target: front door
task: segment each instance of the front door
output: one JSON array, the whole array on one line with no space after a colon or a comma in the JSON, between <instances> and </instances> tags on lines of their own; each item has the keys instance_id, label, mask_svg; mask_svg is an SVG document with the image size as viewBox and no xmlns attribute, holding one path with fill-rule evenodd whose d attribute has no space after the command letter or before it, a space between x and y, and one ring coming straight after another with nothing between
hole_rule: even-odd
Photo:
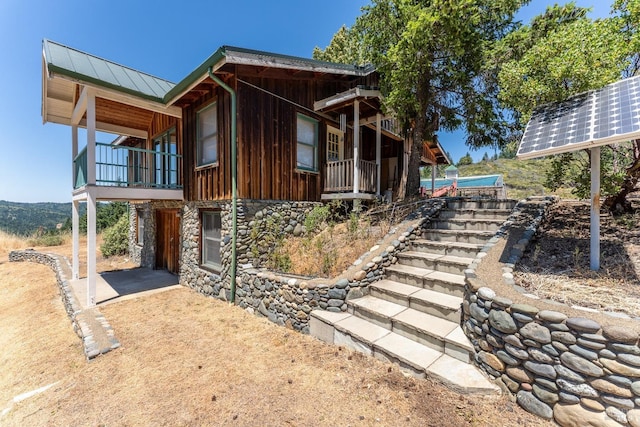
<instances>
[{"instance_id":1,"label":"front door","mask_svg":"<svg viewBox=\"0 0 640 427\"><path fill-rule=\"evenodd\" d=\"M157 210L156 221L156 236L157 242L156 249L156 269L164 269L175 274L179 273L180 236L180 220L179 209L162 209Z\"/></svg>"},{"instance_id":2,"label":"front door","mask_svg":"<svg viewBox=\"0 0 640 427\"><path fill-rule=\"evenodd\" d=\"M339 161L344 159L344 133L336 128L327 125L327 162Z\"/></svg>"}]
</instances>

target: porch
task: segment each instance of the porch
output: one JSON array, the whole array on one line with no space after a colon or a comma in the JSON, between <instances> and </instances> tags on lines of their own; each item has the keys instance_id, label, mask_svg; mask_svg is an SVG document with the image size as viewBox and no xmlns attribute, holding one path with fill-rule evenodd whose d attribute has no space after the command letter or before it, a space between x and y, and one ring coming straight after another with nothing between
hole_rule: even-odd
<instances>
[{"instance_id":1,"label":"porch","mask_svg":"<svg viewBox=\"0 0 640 427\"><path fill-rule=\"evenodd\" d=\"M325 168L325 181L323 194L321 195L322 200L331 200L348 198L351 199L373 199L378 192L377 185L377 167L376 162L361 160L354 162L353 158L344 160L328 162ZM358 184L358 193L354 192L354 184L357 178Z\"/></svg>"}]
</instances>

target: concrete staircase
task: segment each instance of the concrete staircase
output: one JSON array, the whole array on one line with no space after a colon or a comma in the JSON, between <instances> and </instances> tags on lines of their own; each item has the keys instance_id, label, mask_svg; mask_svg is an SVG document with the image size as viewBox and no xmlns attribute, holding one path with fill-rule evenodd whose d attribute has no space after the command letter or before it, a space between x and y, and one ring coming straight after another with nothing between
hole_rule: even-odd
<instances>
[{"instance_id":1,"label":"concrete staircase","mask_svg":"<svg viewBox=\"0 0 640 427\"><path fill-rule=\"evenodd\" d=\"M473 260L486 241L490 239L508 216L515 203L511 201L472 201L461 199L451 199L421 238L411 242L409 248L398 256L398 263L386 268L386 279L374 283L369 286L369 295L348 302L348 313L338 313L316 310L311 313L311 334L326 342L343 345L384 360L394 362L418 376L428 376L436 379L457 391L465 393L494 394L499 389L471 364L474 356L474 348L459 327L464 283L464 271Z\"/></svg>"}]
</instances>

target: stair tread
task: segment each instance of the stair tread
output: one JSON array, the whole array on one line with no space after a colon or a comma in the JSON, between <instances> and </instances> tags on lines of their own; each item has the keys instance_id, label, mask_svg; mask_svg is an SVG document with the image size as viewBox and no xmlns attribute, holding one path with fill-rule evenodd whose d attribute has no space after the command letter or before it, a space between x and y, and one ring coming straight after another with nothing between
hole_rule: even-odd
<instances>
[{"instance_id":1,"label":"stair tread","mask_svg":"<svg viewBox=\"0 0 640 427\"><path fill-rule=\"evenodd\" d=\"M401 312L408 309L407 307L369 295L352 300L348 303L379 314L383 316L392 318Z\"/></svg>"},{"instance_id":2,"label":"stair tread","mask_svg":"<svg viewBox=\"0 0 640 427\"><path fill-rule=\"evenodd\" d=\"M427 289L421 289L416 292L410 295L410 299L417 299L425 301L433 305L450 308L450 309L455 310L459 309L462 302L462 298L456 296L443 293Z\"/></svg>"},{"instance_id":3,"label":"stair tread","mask_svg":"<svg viewBox=\"0 0 640 427\"><path fill-rule=\"evenodd\" d=\"M411 366L415 369L420 370L424 370L434 363L434 362L444 354L439 351L431 348L403 336L393 332L390 333L379 339L374 344L374 349L380 349L386 353L399 359L406 364Z\"/></svg>"},{"instance_id":4,"label":"stair tread","mask_svg":"<svg viewBox=\"0 0 640 427\"><path fill-rule=\"evenodd\" d=\"M375 282L370 285L371 287L392 293L407 296L414 294L422 289L422 288L415 286L402 283L386 279L385 279Z\"/></svg>"},{"instance_id":5,"label":"stair tread","mask_svg":"<svg viewBox=\"0 0 640 427\"><path fill-rule=\"evenodd\" d=\"M501 223L505 220L498 218L442 218L435 218L433 222L453 222L458 223L471 222L494 223Z\"/></svg>"},{"instance_id":6,"label":"stair tread","mask_svg":"<svg viewBox=\"0 0 640 427\"><path fill-rule=\"evenodd\" d=\"M427 375L438 380L455 391L466 394L499 394L500 390L498 386L494 384L474 366L463 362L445 354L439 358L426 369Z\"/></svg>"},{"instance_id":7,"label":"stair tread","mask_svg":"<svg viewBox=\"0 0 640 427\"><path fill-rule=\"evenodd\" d=\"M453 344L472 352L474 351L473 345L465 334L460 326L458 326L445 337L445 342Z\"/></svg>"},{"instance_id":8,"label":"stair tread","mask_svg":"<svg viewBox=\"0 0 640 427\"><path fill-rule=\"evenodd\" d=\"M483 230L456 230L440 229L430 228L425 230L426 233L431 233L454 234L459 234L478 235L482 235L493 236L495 233L495 231ZM428 240L430 239L425 239Z\"/></svg>"},{"instance_id":9,"label":"stair tread","mask_svg":"<svg viewBox=\"0 0 640 427\"><path fill-rule=\"evenodd\" d=\"M463 275L441 272L437 271L433 271L422 278L430 279L442 282L446 282L455 284L463 286L465 283L465 279Z\"/></svg>"},{"instance_id":10,"label":"stair tread","mask_svg":"<svg viewBox=\"0 0 640 427\"><path fill-rule=\"evenodd\" d=\"M427 252L413 251L406 251L399 254L399 258L405 257L420 258L433 261L445 262L469 265L474 259L474 258L449 255L435 254Z\"/></svg>"},{"instance_id":11,"label":"stair tread","mask_svg":"<svg viewBox=\"0 0 640 427\"><path fill-rule=\"evenodd\" d=\"M457 323L409 308L393 316L393 322L398 321L420 331L444 341L446 336L452 332L458 327Z\"/></svg>"},{"instance_id":12,"label":"stair tread","mask_svg":"<svg viewBox=\"0 0 640 427\"><path fill-rule=\"evenodd\" d=\"M349 316L335 323L334 326L339 331L344 332L359 339L360 340L370 344L391 333L389 329L384 328L357 316L353 315L349 315Z\"/></svg>"},{"instance_id":13,"label":"stair tread","mask_svg":"<svg viewBox=\"0 0 640 427\"><path fill-rule=\"evenodd\" d=\"M396 264L385 268L387 271L396 272L407 274L422 278L430 279L443 282L452 283L458 285L464 285L464 276L458 274L441 272L423 268L410 266L400 264Z\"/></svg>"},{"instance_id":14,"label":"stair tread","mask_svg":"<svg viewBox=\"0 0 640 427\"><path fill-rule=\"evenodd\" d=\"M435 272L434 270L417 267L399 264L397 264L386 267L386 271L394 271L413 275L418 277L422 277L426 276Z\"/></svg>"},{"instance_id":15,"label":"stair tread","mask_svg":"<svg viewBox=\"0 0 640 427\"><path fill-rule=\"evenodd\" d=\"M472 249L480 250L485 244L474 243L452 242L448 242L434 241L426 239L417 239L411 243L415 245L421 244L424 245L429 245L439 247L446 247L457 248Z\"/></svg>"}]
</instances>

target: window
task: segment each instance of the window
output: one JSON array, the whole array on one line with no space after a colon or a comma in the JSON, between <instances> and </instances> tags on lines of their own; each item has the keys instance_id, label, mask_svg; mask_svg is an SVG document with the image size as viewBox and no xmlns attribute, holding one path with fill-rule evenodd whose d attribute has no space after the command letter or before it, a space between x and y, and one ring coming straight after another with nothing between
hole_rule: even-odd
<instances>
[{"instance_id":1,"label":"window","mask_svg":"<svg viewBox=\"0 0 640 427\"><path fill-rule=\"evenodd\" d=\"M144 211L141 209L136 209L136 241L138 245L142 246L144 242Z\"/></svg>"},{"instance_id":2,"label":"window","mask_svg":"<svg viewBox=\"0 0 640 427\"><path fill-rule=\"evenodd\" d=\"M317 155L318 137L318 121L304 115L298 114L297 119L297 167L304 170L317 171L318 169Z\"/></svg>"},{"instance_id":3,"label":"window","mask_svg":"<svg viewBox=\"0 0 640 427\"><path fill-rule=\"evenodd\" d=\"M201 257L202 255L201 264L204 266L217 270L221 270L221 257L220 253L221 243L221 218L220 211L203 211L201 217L202 222Z\"/></svg>"},{"instance_id":4,"label":"window","mask_svg":"<svg viewBox=\"0 0 640 427\"><path fill-rule=\"evenodd\" d=\"M177 173L178 164L177 163L177 146L176 131L174 127L165 132L153 139L153 143L155 154L155 182L156 186L164 188L175 188L178 182Z\"/></svg>"},{"instance_id":5,"label":"window","mask_svg":"<svg viewBox=\"0 0 640 427\"><path fill-rule=\"evenodd\" d=\"M330 162L339 161L343 159L343 139L344 141L343 133L339 130L330 126L327 126L327 161Z\"/></svg>"},{"instance_id":6,"label":"window","mask_svg":"<svg viewBox=\"0 0 640 427\"><path fill-rule=\"evenodd\" d=\"M198 152L197 165L201 166L218 162L218 140L217 103L214 103L197 112L197 148Z\"/></svg>"}]
</instances>

